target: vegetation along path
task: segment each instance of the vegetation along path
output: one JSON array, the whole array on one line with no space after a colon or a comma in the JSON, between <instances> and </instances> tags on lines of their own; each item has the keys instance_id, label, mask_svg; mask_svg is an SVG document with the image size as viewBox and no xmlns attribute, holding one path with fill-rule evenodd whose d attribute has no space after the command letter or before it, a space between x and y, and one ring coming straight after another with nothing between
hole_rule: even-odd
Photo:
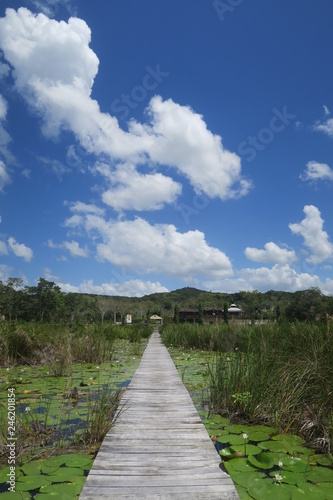
<instances>
[{"instance_id":1,"label":"vegetation along path","mask_svg":"<svg viewBox=\"0 0 333 500\"><path fill-rule=\"evenodd\" d=\"M166 348L162 343L157 329L155 329L150 339L141 361L122 400L122 410L115 424L106 436L98 453L80 496L81 500L91 500L96 498L139 499L161 499L165 498L186 499L226 499L230 500L239 498L230 476L220 469L220 458L202 422Z\"/></svg>"}]
</instances>

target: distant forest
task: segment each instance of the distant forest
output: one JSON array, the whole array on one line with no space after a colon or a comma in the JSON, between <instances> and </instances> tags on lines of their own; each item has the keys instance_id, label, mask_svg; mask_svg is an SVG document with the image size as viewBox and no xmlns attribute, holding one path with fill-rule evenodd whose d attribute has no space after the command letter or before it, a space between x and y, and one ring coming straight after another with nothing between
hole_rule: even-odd
<instances>
[{"instance_id":1,"label":"distant forest","mask_svg":"<svg viewBox=\"0 0 333 500\"><path fill-rule=\"evenodd\" d=\"M140 298L117 296L107 296L73 293L63 293L59 287L53 282L40 278L36 286L24 286L22 280L18 278L10 278L4 283L0 282L0 316L2 320L15 321L29 321L48 322L62 324L85 324L95 322L113 321L124 322L126 315L131 313L134 324L147 321L151 315L156 314L161 315L166 323L177 321L177 311L182 308L193 308L210 307L223 309L225 305L230 306L233 302L243 309L245 319L263 319L295 321L325 321L329 317L333 317L333 296L324 296L318 288L312 288L307 290L294 292L270 291L263 293L256 291L249 292L243 291L231 294L210 292L188 287L170 292L150 294Z\"/></svg>"}]
</instances>

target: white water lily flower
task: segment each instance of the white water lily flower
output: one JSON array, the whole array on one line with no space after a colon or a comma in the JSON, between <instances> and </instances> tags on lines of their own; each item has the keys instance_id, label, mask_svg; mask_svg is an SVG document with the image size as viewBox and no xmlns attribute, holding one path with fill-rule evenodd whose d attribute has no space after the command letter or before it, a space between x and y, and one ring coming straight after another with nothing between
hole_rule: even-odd
<instances>
[{"instance_id":1,"label":"white water lily flower","mask_svg":"<svg viewBox=\"0 0 333 500\"><path fill-rule=\"evenodd\" d=\"M283 463L284 462L280 461L279 460L278 465L281 469L283 467Z\"/></svg>"},{"instance_id":2,"label":"white water lily flower","mask_svg":"<svg viewBox=\"0 0 333 500\"><path fill-rule=\"evenodd\" d=\"M276 481L281 482L283 478L282 477L281 475L277 474L275 474L275 477Z\"/></svg>"},{"instance_id":3,"label":"white water lily flower","mask_svg":"<svg viewBox=\"0 0 333 500\"><path fill-rule=\"evenodd\" d=\"M243 433L243 436L244 440L248 438L248 435L245 433Z\"/></svg>"},{"instance_id":4,"label":"white water lily flower","mask_svg":"<svg viewBox=\"0 0 333 500\"><path fill-rule=\"evenodd\" d=\"M31 409L30 407L26 407L25 409L25 413L28 413L32 410Z\"/></svg>"}]
</instances>

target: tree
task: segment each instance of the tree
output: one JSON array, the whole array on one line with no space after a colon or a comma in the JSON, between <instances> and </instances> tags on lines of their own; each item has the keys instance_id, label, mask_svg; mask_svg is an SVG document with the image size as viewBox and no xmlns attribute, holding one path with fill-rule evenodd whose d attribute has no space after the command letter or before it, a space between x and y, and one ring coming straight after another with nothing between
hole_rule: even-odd
<instances>
[{"instance_id":1,"label":"tree","mask_svg":"<svg viewBox=\"0 0 333 500\"><path fill-rule=\"evenodd\" d=\"M105 297L98 297L96 301L96 305L99 311L101 316L101 320L102 324L104 323L104 319L106 314L110 311L111 311L113 307L112 302L111 300Z\"/></svg>"},{"instance_id":2,"label":"tree","mask_svg":"<svg viewBox=\"0 0 333 500\"><path fill-rule=\"evenodd\" d=\"M173 319L174 323L179 323L179 308L177 304L176 304L174 308L174 315Z\"/></svg>"}]
</instances>

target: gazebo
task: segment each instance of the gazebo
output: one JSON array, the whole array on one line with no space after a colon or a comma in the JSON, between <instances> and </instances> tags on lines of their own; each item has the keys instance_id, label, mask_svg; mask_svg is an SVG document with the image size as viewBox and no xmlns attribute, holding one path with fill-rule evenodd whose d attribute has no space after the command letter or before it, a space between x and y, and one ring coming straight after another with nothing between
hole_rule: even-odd
<instances>
[{"instance_id":1,"label":"gazebo","mask_svg":"<svg viewBox=\"0 0 333 500\"><path fill-rule=\"evenodd\" d=\"M163 323L163 318L155 314L151 316L150 317L150 321L155 322L155 324L159 324L162 325Z\"/></svg>"},{"instance_id":2,"label":"gazebo","mask_svg":"<svg viewBox=\"0 0 333 500\"><path fill-rule=\"evenodd\" d=\"M242 317L242 315L244 311L235 304L233 303L228 309L228 315L230 315L230 318L237 318Z\"/></svg>"}]
</instances>

